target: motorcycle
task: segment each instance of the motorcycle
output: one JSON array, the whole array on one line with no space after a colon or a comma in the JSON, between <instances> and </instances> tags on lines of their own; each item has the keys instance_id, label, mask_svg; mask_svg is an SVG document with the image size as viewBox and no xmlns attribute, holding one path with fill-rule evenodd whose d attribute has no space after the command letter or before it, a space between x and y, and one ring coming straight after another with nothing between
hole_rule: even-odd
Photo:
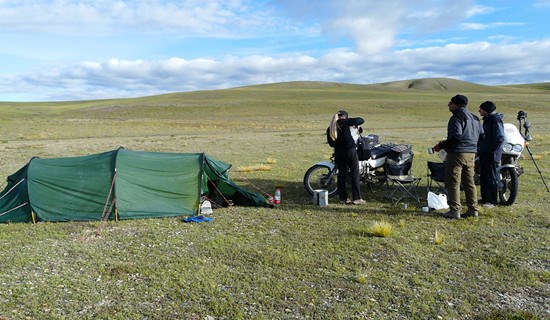
<instances>
[{"instance_id":1,"label":"motorcycle","mask_svg":"<svg viewBox=\"0 0 550 320\"><path fill-rule=\"evenodd\" d=\"M385 164L388 155L394 144L380 144L377 135L370 135L360 138L365 145L364 149L366 154L359 159L366 159L359 161L359 169L361 182L367 184L371 189L375 185L385 184L386 179ZM306 171L303 181L305 189L313 196L315 190L327 190L330 197L334 195L338 192L337 181L338 169L335 163L334 154L331 155L331 162L325 161L318 162Z\"/></svg>"},{"instance_id":2,"label":"motorcycle","mask_svg":"<svg viewBox=\"0 0 550 320\"><path fill-rule=\"evenodd\" d=\"M528 128L532 126L527 120L527 113L524 111L519 111L517 115L517 119L519 123L517 127L509 123L504 123L504 141L502 146L503 152L501 160L501 164L497 169L500 174L498 185L498 189L499 201L501 205L509 206L513 204L519 192L519 177L524 173L524 169L519 165L519 160L523 158L522 154L523 150L527 150L548 192L550 192L550 190L529 148L529 141L533 140ZM479 185L480 168L476 160L476 167L475 182ZM520 131L523 126L524 134Z\"/></svg>"}]
</instances>

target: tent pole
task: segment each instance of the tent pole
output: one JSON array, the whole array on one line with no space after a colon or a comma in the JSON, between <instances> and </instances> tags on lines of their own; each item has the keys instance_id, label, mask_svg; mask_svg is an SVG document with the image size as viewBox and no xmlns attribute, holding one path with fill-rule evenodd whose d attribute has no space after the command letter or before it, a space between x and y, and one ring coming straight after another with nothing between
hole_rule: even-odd
<instances>
[{"instance_id":1,"label":"tent pole","mask_svg":"<svg viewBox=\"0 0 550 320\"><path fill-rule=\"evenodd\" d=\"M36 224L36 220L34 211L31 209L31 216L33 224Z\"/></svg>"},{"instance_id":2,"label":"tent pole","mask_svg":"<svg viewBox=\"0 0 550 320\"><path fill-rule=\"evenodd\" d=\"M115 186L116 176L116 168L113 177L113 178L109 192L103 211L101 218L101 220L108 220L108 218L111 212L111 210L114 205L115 200L113 194L113 201L111 207L110 206L108 213L107 210L108 204L112 194Z\"/></svg>"},{"instance_id":3,"label":"tent pole","mask_svg":"<svg viewBox=\"0 0 550 320\"><path fill-rule=\"evenodd\" d=\"M201 171L199 189L199 194L198 201L196 204L196 210L195 214L198 215L199 215L201 210L200 210L202 194L202 191L204 187L204 177L205 171L204 169L206 160L206 156L205 152L202 153L201 166Z\"/></svg>"},{"instance_id":4,"label":"tent pole","mask_svg":"<svg viewBox=\"0 0 550 320\"><path fill-rule=\"evenodd\" d=\"M17 183L9 190L3 195L0 198L0 200L4 198L6 196L14 189L20 184L28 178L24 178L22 179Z\"/></svg>"}]
</instances>

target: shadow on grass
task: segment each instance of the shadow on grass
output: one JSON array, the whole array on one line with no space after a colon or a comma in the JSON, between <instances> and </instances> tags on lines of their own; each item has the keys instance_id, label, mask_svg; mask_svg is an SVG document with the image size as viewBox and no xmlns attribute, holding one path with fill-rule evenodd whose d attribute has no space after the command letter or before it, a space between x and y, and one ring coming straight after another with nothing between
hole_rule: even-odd
<instances>
[{"instance_id":1,"label":"shadow on grass","mask_svg":"<svg viewBox=\"0 0 550 320\"><path fill-rule=\"evenodd\" d=\"M380 238L389 236L390 235L385 236L381 236L376 234L369 229L367 228L358 228L354 229L350 229L348 233L353 236L363 237L372 238Z\"/></svg>"},{"instance_id":2,"label":"shadow on grass","mask_svg":"<svg viewBox=\"0 0 550 320\"><path fill-rule=\"evenodd\" d=\"M488 314L480 315L473 318L476 320L536 320L543 319L529 312L525 311L501 310L496 310Z\"/></svg>"},{"instance_id":3,"label":"shadow on grass","mask_svg":"<svg viewBox=\"0 0 550 320\"><path fill-rule=\"evenodd\" d=\"M417 214L430 217L439 217L441 212L431 211L425 213L421 211L421 207L425 205L425 199L420 197L420 204L413 199L405 199L397 204L393 204L390 199L386 198L387 189L385 185L374 186L372 190L365 185L361 185L362 198L367 201L364 205L340 204L337 195L329 197L329 205L326 207L315 206L312 201L312 195L306 191L302 182L292 181L288 181L282 182L264 179L233 179L238 185L250 191L258 192L267 197L267 194L273 194L277 187L282 187L282 204L281 208L292 210L294 209L299 210L310 209L337 214L347 214L370 215L381 214L389 216L396 216L404 214ZM425 191L425 187L421 186L417 189L418 195ZM348 195L352 194L348 189Z\"/></svg>"}]
</instances>

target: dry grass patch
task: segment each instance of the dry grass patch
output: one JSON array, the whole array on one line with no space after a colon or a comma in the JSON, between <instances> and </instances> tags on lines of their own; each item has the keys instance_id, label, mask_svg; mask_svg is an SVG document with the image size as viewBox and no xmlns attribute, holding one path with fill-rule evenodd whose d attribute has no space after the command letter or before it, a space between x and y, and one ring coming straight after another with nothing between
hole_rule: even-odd
<instances>
[{"instance_id":1,"label":"dry grass patch","mask_svg":"<svg viewBox=\"0 0 550 320\"><path fill-rule=\"evenodd\" d=\"M271 171L272 169L272 167L268 165L264 164L257 164L259 165L245 166L241 166L236 168L235 171L240 172L245 172L264 171Z\"/></svg>"},{"instance_id":2,"label":"dry grass patch","mask_svg":"<svg viewBox=\"0 0 550 320\"><path fill-rule=\"evenodd\" d=\"M362 284L366 284L368 281L368 276L364 274L360 274L356 276L355 279L356 282Z\"/></svg>"},{"instance_id":3,"label":"dry grass patch","mask_svg":"<svg viewBox=\"0 0 550 320\"><path fill-rule=\"evenodd\" d=\"M434 236L434 244L438 245L442 243L444 238L442 233L438 230L436 228Z\"/></svg>"},{"instance_id":4,"label":"dry grass patch","mask_svg":"<svg viewBox=\"0 0 550 320\"><path fill-rule=\"evenodd\" d=\"M389 236L392 232L393 230L393 226L388 222L383 221L379 221L374 223L373 224L369 229L370 234L374 236L381 237L385 237Z\"/></svg>"}]
</instances>

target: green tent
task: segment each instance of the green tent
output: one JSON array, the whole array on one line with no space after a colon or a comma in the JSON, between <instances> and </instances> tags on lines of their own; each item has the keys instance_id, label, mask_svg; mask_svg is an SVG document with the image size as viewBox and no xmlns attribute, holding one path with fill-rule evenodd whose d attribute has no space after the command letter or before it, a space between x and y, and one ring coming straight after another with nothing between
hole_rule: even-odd
<instances>
[{"instance_id":1,"label":"green tent","mask_svg":"<svg viewBox=\"0 0 550 320\"><path fill-rule=\"evenodd\" d=\"M192 215L198 214L202 195L210 199L217 199L222 206L230 201L237 205L262 206L267 205L265 198L260 194L248 191L236 185L227 175L231 165L213 158L203 153L163 153L134 151L122 149L86 156L49 159L34 158L22 168L7 178L7 186L0 194L0 222L57 221L78 221L147 218Z\"/></svg>"}]
</instances>

